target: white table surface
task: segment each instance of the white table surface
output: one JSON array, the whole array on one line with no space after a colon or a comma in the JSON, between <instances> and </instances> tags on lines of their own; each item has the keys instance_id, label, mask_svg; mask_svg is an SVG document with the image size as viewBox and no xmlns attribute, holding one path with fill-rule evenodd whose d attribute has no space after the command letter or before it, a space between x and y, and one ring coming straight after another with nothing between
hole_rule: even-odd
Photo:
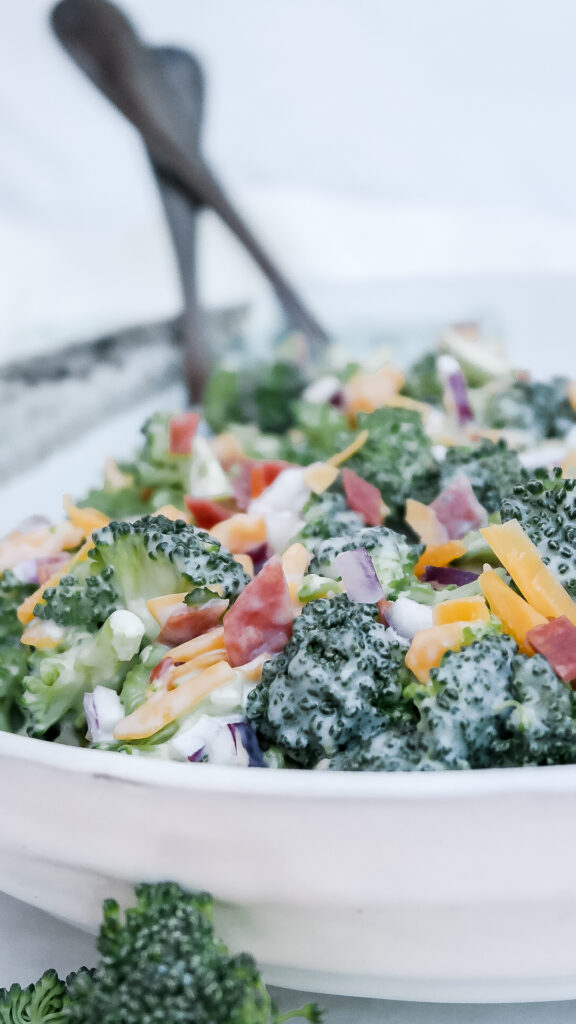
<instances>
[{"instance_id":1,"label":"white table surface","mask_svg":"<svg viewBox=\"0 0 576 1024\"><path fill-rule=\"evenodd\" d=\"M96 955L94 939L79 930L54 919L39 910L0 894L0 985L8 985L15 981L26 983L36 979L47 967L54 967L63 975L83 965L94 965ZM318 995L317 999L326 1010L326 1024L574 1024L576 1017L576 1002L497 1006L450 1005L393 1002L362 999L349 999ZM280 1007L286 1010L309 1000L309 994L273 990Z\"/></svg>"},{"instance_id":2,"label":"white table surface","mask_svg":"<svg viewBox=\"0 0 576 1024\"><path fill-rule=\"evenodd\" d=\"M180 401L179 389L174 389L107 423L4 486L0 493L0 535L25 516L35 512L43 512L57 518L61 511L61 494L68 491L79 495L98 479L98 467L109 453L128 455L137 437L138 426L153 407L172 407ZM96 956L94 938L0 893L0 987L16 981L27 983L38 978L47 967L55 967L62 975L83 965L92 966ZM319 995L318 1000L326 1010L326 1024L470 1024L573 1024L576 1020L576 1002L497 1006L418 1004L332 997ZM309 1000L309 995L277 991L276 997L283 1010Z\"/></svg>"}]
</instances>

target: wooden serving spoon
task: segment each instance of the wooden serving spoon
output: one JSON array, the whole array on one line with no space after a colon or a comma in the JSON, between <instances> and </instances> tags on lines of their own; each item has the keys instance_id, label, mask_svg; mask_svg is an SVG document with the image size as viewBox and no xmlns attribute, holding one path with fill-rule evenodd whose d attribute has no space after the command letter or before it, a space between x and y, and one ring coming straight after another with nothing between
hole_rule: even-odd
<instances>
[{"instance_id":1,"label":"wooden serving spoon","mask_svg":"<svg viewBox=\"0 0 576 1024\"><path fill-rule=\"evenodd\" d=\"M327 342L328 335L260 244L228 198L201 155L200 148L193 149L184 142L181 114L175 109L173 89L156 54L139 40L130 22L118 8L107 0L61 0L50 14L53 28L62 45L97 86L125 115L140 132L155 166L160 174L170 175L195 203L200 203L214 210L244 245L272 284L290 327L300 331L308 338L311 355Z\"/></svg>"}]
</instances>

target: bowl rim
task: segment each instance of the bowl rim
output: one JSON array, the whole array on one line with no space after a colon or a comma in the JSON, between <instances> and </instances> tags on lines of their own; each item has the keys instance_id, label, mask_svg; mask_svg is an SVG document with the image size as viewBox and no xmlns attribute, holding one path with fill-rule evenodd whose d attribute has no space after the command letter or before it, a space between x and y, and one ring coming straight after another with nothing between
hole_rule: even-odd
<instances>
[{"instance_id":1,"label":"bowl rim","mask_svg":"<svg viewBox=\"0 0 576 1024\"><path fill-rule=\"evenodd\" d=\"M401 772L354 772L295 769L271 769L179 763L155 758L82 748L1 732L0 737L0 759L30 764L105 781L192 791L207 794L322 801L421 802L520 796L555 795L576 796L576 765L535 766L502 768Z\"/></svg>"}]
</instances>

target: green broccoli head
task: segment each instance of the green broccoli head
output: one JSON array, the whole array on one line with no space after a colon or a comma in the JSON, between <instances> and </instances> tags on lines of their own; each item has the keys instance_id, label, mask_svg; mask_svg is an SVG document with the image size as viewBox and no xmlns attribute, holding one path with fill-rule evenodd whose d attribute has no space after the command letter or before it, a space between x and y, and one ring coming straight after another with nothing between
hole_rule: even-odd
<instances>
[{"instance_id":1,"label":"green broccoli head","mask_svg":"<svg viewBox=\"0 0 576 1024\"><path fill-rule=\"evenodd\" d=\"M365 527L364 520L359 514L349 509L344 495L336 491L326 491L319 495L313 495L304 507L302 514L304 524L297 538L311 551L314 551L319 542L331 538L349 536Z\"/></svg>"},{"instance_id":2,"label":"green broccoli head","mask_svg":"<svg viewBox=\"0 0 576 1024\"><path fill-rule=\"evenodd\" d=\"M92 489L78 503L80 507L89 507L96 508L110 519L121 520L143 515L151 512L162 504L172 503L177 504L172 498L169 502L163 499L157 507L147 489L137 485L127 485L120 488L112 488L108 486ZM181 490L177 495L181 498Z\"/></svg>"},{"instance_id":3,"label":"green broccoli head","mask_svg":"<svg viewBox=\"0 0 576 1024\"><path fill-rule=\"evenodd\" d=\"M19 722L18 702L27 668L30 649L20 643L22 627L17 615L18 606L34 591L34 585L21 582L11 571L7 570L0 578L0 730L10 731L18 726Z\"/></svg>"},{"instance_id":4,"label":"green broccoli head","mask_svg":"<svg viewBox=\"0 0 576 1024\"><path fill-rule=\"evenodd\" d=\"M415 583L413 570L422 549L422 545L412 545L400 534L386 527L363 527L346 536L332 537L327 540L318 542L315 548L315 554L309 566L310 573L338 579L338 573L334 566L335 559L341 552L363 547L370 555L386 598L390 599L396 596L404 589Z\"/></svg>"},{"instance_id":5,"label":"green broccoli head","mask_svg":"<svg viewBox=\"0 0 576 1024\"><path fill-rule=\"evenodd\" d=\"M420 714L420 728L430 758L448 768L484 768L507 762L508 737L507 722L510 712L508 703L514 670L514 659L517 649L513 640L508 636L487 635L456 651L446 652L439 667L431 672L431 684L415 688L414 700Z\"/></svg>"},{"instance_id":6,"label":"green broccoli head","mask_svg":"<svg viewBox=\"0 0 576 1024\"><path fill-rule=\"evenodd\" d=\"M225 945L215 937L212 921L212 899L206 894L192 895L171 882L140 886L136 888L136 904L123 915L116 901L106 900L99 942L100 962L91 976L84 974L69 981L64 1020L71 1024L174 1024L277 1024L290 1016L279 1017L252 958L245 954L230 956ZM300 1014L310 1021L320 1021L317 1007L308 1006Z\"/></svg>"},{"instance_id":7,"label":"green broccoli head","mask_svg":"<svg viewBox=\"0 0 576 1024\"><path fill-rule=\"evenodd\" d=\"M539 551L545 564L553 570L572 597L576 599L576 562L574 558L576 543L576 479L563 480L561 468L556 468L549 474L543 473L537 478L515 486L511 494L502 501L500 509L503 522L514 518L518 520Z\"/></svg>"},{"instance_id":8,"label":"green broccoli head","mask_svg":"<svg viewBox=\"0 0 576 1024\"><path fill-rule=\"evenodd\" d=\"M67 1001L67 987L54 970L47 970L36 983L23 988L15 983L8 989L0 989L0 1024L65 1024L64 1006Z\"/></svg>"},{"instance_id":9,"label":"green broccoli head","mask_svg":"<svg viewBox=\"0 0 576 1024\"><path fill-rule=\"evenodd\" d=\"M64 575L55 587L48 588L44 591L41 602L35 606L35 617L52 621L64 627L76 627L90 631L96 631L106 620L118 606L118 596L111 581L114 574L111 568L104 569L102 573L96 576L86 576L86 566L83 562L78 568L79 575Z\"/></svg>"},{"instance_id":10,"label":"green broccoli head","mask_svg":"<svg viewBox=\"0 0 576 1024\"><path fill-rule=\"evenodd\" d=\"M302 372L296 363L279 360L275 362L257 362L238 370L217 369L207 383L204 395L204 414L212 430L218 432L235 423L256 423L263 432L282 433L294 424L293 403L299 398L307 382Z\"/></svg>"},{"instance_id":11,"label":"green broccoli head","mask_svg":"<svg viewBox=\"0 0 576 1024\"><path fill-rule=\"evenodd\" d=\"M464 473L469 479L475 494L481 504L491 513L497 512L504 497L512 492L513 488L527 479L527 474L515 452L510 449L502 439L495 443L485 439L473 447L449 447L441 468L442 486L447 486L459 473Z\"/></svg>"},{"instance_id":12,"label":"green broccoli head","mask_svg":"<svg viewBox=\"0 0 576 1024\"><path fill-rule=\"evenodd\" d=\"M507 725L511 735L508 755L510 763L520 765L568 764L576 762L576 729L574 720L576 715L576 698L574 692L556 676L547 660L538 654L531 658L519 655L514 662L514 676L511 686L511 710Z\"/></svg>"},{"instance_id":13,"label":"green broccoli head","mask_svg":"<svg viewBox=\"0 0 576 1024\"><path fill-rule=\"evenodd\" d=\"M562 378L556 378L549 382L516 381L507 387L493 393L487 401L484 411L484 419L488 426L498 429L508 429L524 431L531 435L535 440L564 436L576 420L576 416L569 401L567 391L567 381Z\"/></svg>"},{"instance_id":14,"label":"green broccoli head","mask_svg":"<svg viewBox=\"0 0 576 1024\"><path fill-rule=\"evenodd\" d=\"M361 414L358 418L358 428L370 430L366 444L346 463L350 468L379 489L385 502L394 516L402 516L407 498L411 497L426 503L431 502L440 490L440 476L438 466L432 454L431 443L423 428L421 416L415 411L396 408L383 408L369 414Z\"/></svg>"},{"instance_id":15,"label":"green broccoli head","mask_svg":"<svg viewBox=\"0 0 576 1024\"><path fill-rule=\"evenodd\" d=\"M132 462L121 467L132 476L136 487L144 490L148 489L161 493L161 504L173 503L177 505L181 502L188 489L189 474L192 461L192 454L175 454L171 452L170 437L170 422L174 413L163 411L152 414L142 427L144 443Z\"/></svg>"},{"instance_id":16,"label":"green broccoli head","mask_svg":"<svg viewBox=\"0 0 576 1024\"><path fill-rule=\"evenodd\" d=\"M72 719L77 728L84 723L83 699L86 692L90 692L98 685L110 687L118 691L138 654L144 635L144 623L130 611L116 610L96 634L92 634L73 628L67 629L63 640L55 650L45 651L37 650L30 656L29 671L24 680L20 704L25 711L27 730L30 735L41 736L65 719Z\"/></svg>"},{"instance_id":17,"label":"green broccoli head","mask_svg":"<svg viewBox=\"0 0 576 1024\"><path fill-rule=\"evenodd\" d=\"M394 716L376 733L365 740L359 739L354 740L332 757L327 766L331 770L358 771L399 771L430 770L441 766L429 761L422 734L417 730L417 718L415 714L405 713Z\"/></svg>"},{"instance_id":18,"label":"green broccoli head","mask_svg":"<svg viewBox=\"0 0 576 1024\"><path fill-rule=\"evenodd\" d=\"M412 364L407 371L404 385L402 389L404 394L414 399L434 404L440 404L442 400L443 390L437 367L438 356L436 352L431 352L425 354Z\"/></svg>"},{"instance_id":19,"label":"green broccoli head","mask_svg":"<svg viewBox=\"0 0 576 1024\"><path fill-rule=\"evenodd\" d=\"M374 606L353 603L343 594L331 599L321 599L307 604L294 624L293 636L284 650L264 664L262 682L248 696L247 716L264 742L275 747L298 764L311 768L324 758L333 756L354 738L366 739L386 725L392 715L405 712L402 690L411 677L404 663L405 649L395 634L377 621Z\"/></svg>"},{"instance_id":20,"label":"green broccoli head","mask_svg":"<svg viewBox=\"0 0 576 1024\"><path fill-rule=\"evenodd\" d=\"M306 465L323 460L346 447L353 439L355 435L351 432L345 415L331 404L315 403L300 401L294 404L294 429L282 439L282 457L291 462Z\"/></svg>"},{"instance_id":21,"label":"green broccoli head","mask_svg":"<svg viewBox=\"0 0 576 1024\"><path fill-rule=\"evenodd\" d=\"M141 617L152 639L159 629L146 608L146 602L156 596L197 590L208 592L203 596L217 596L218 592L233 601L248 581L248 577L234 557L214 538L207 533L180 520L174 521L160 515L144 517L133 523L113 522L93 533L94 548L89 554L91 576L113 572L106 577L116 592L118 606L133 611Z\"/></svg>"}]
</instances>

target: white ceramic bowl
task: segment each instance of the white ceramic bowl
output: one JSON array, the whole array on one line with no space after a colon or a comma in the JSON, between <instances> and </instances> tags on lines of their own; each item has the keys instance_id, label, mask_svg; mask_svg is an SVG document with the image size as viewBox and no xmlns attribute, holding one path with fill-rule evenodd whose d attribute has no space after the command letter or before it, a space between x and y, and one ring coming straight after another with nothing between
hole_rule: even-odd
<instances>
[{"instance_id":1,"label":"white ceramic bowl","mask_svg":"<svg viewBox=\"0 0 576 1024\"><path fill-rule=\"evenodd\" d=\"M283 986L345 994L432 1001L520 1001L576 998L576 871L576 766L439 773L355 774L191 766L72 748L1 733L2 825L0 832L0 880L4 891L84 927L96 929L103 896L128 897L130 882L168 878L213 892L218 902L217 924L234 949L250 949L262 963L267 980Z\"/></svg>"}]
</instances>

